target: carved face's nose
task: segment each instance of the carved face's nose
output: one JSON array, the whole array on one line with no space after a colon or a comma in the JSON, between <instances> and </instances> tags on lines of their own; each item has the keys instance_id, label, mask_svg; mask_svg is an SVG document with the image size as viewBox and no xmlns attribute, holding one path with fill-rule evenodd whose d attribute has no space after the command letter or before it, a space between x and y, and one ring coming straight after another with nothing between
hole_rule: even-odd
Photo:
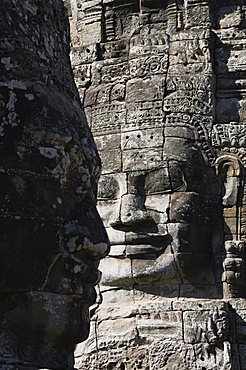
<instances>
[{"instance_id":1,"label":"carved face's nose","mask_svg":"<svg viewBox=\"0 0 246 370\"><path fill-rule=\"evenodd\" d=\"M118 226L132 226L136 225L141 224L151 223L152 221L144 207L144 202L141 196L134 194L124 194L121 199L120 209L118 215L114 215L117 216L111 219L110 225L115 228Z\"/></svg>"}]
</instances>

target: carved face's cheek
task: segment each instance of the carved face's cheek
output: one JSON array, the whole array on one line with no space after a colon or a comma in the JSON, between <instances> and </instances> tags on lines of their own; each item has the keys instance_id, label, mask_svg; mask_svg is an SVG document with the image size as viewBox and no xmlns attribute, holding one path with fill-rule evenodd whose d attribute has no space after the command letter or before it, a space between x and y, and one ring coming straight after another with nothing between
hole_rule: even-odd
<instances>
[{"instance_id":1,"label":"carved face's cheek","mask_svg":"<svg viewBox=\"0 0 246 370\"><path fill-rule=\"evenodd\" d=\"M121 190L122 187L116 174L114 175L102 175L99 182L98 189L98 199L97 208L100 215L103 221L105 227L109 228L115 217L116 219L119 214L120 210L120 206Z\"/></svg>"},{"instance_id":2,"label":"carved face's cheek","mask_svg":"<svg viewBox=\"0 0 246 370\"><path fill-rule=\"evenodd\" d=\"M116 176L112 175L102 175L99 182L98 187L98 200L102 200L105 201L109 200L113 200L117 199L120 195L119 193L120 189Z\"/></svg>"},{"instance_id":3,"label":"carved face's cheek","mask_svg":"<svg viewBox=\"0 0 246 370\"><path fill-rule=\"evenodd\" d=\"M145 207L147 211L150 216L154 221L157 224L164 224L168 222L169 213L170 207L170 194L156 194L154 195L147 195L145 199Z\"/></svg>"},{"instance_id":4,"label":"carved face's cheek","mask_svg":"<svg viewBox=\"0 0 246 370\"><path fill-rule=\"evenodd\" d=\"M94 204L93 199L85 198L87 199L82 199L72 211L69 218L63 225L60 232L60 245L63 251L68 252L73 256L86 260L86 255L89 255L92 260L98 260L106 255L108 247L107 242L107 237L101 220Z\"/></svg>"},{"instance_id":5,"label":"carved face's cheek","mask_svg":"<svg viewBox=\"0 0 246 370\"><path fill-rule=\"evenodd\" d=\"M62 200L60 191L59 182L46 178L38 178L29 174L17 173L0 173L0 190L1 212L7 216L14 215L17 217L53 217L55 210L61 209Z\"/></svg>"},{"instance_id":6,"label":"carved face's cheek","mask_svg":"<svg viewBox=\"0 0 246 370\"><path fill-rule=\"evenodd\" d=\"M97 206L98 211L102 219L103 223L106 228L111 227L112 224L115 217L116 215L116 219L118 214L119 216L120 206L120 199L115 199L117 200L112 200L98 201Z\"/></svg>"},{"instance_id":7,"label":"carved face's cheek","mask_svg":"<svg viewBox=\"0 0 246 370\"><path fill-rule=\"evenodd\" d=\"M146 196L151 195L157 194L170 193L171 191L171 185L169 175L168 167L164 167L164 168L157 169L150 172L146 174L144 184L144 192Z\"/></svg>"}]
</instances>

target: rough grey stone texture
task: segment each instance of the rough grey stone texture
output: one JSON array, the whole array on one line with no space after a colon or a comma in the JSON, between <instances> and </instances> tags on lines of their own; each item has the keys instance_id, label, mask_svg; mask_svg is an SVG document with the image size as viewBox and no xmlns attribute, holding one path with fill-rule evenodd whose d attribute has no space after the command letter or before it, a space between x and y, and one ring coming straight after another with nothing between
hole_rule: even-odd
<instances>
[{"instance_id":1,"label":"rough grey stone texture","mask_svg":"<svg viewBox=\"0 0 246 370\"><path fill-rule=\"evenodd\" d=\"M72 44L71 58L78 88L102 161L102 174L99 186L98 209L103 219L112 245L110 255L101 262L102 278L100 293L103 301L95 311L90 338L76 352L78 367L96 369L228 369L239 370L246 369L244 352L245 346L243 312L246 308L245 251L245 74L246 7L244 1L172 0L167 1L133 0L75 0L69 2Z\"/></svg>"},{"instance_id":2,"label":"rough grey stone texture","mask_svg":"<svg viewBox=\"0 0 246 370\"><path fill-rule=\"evenodd\" d=\"M68 22L66 17L62 0L2 0L0 4L0 188L0 351L0 370L53 368L51 369L72 369L74 345L87 337L89 328L89 307L95 300L94 286L98 281L100 274L97 268L100 259L106 255L108 246L106 233L95 206L96 185L100 169L100 163L96 148L84 116L76 87L73 78L69 56Z\"/></svg>"}]
</instances>

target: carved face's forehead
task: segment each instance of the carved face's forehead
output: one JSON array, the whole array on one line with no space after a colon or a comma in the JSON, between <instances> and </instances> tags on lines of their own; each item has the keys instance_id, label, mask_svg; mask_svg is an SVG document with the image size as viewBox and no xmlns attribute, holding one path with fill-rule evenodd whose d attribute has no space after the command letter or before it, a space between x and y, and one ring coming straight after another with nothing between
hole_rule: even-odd
<instances>
[{"instance_id":1,"label":"carved face's forehead","mask_svg":"<svg viewBox=\"0 0 246 370\"><path fill-rule=\"evenodd\" d=\"M5 153L1 157L0 162L3 169L21 178L33 176L43 177L50 179L60 187L61 183L64 190L76 193L76 188L75 184L82 189L86 183L87 192L91 193L96 189L91 189L96 183L100 171L99 164L99 160L94 143L88 128L79 116L79 108L74 106L73 114L69 113L64 97L53 92L53 100L51 105L47 99L48 93L48 89L38 85L29 87L27 91L23 91L17 88L2 88L0 101L3 107L2 112L2 123L0 131L0 139L1 153ZM87 177L93 185L88 185ZM62 108L58 107L61 103Z\"/></svg>"},{"instance_id":2,"label":"carved face's forehead","mask_svg":"<svg viewBox=\"0 0 246 370\"><path fill-rule=\"evenodd\" d=\"M160 31L152 33L148 22L140 27L127 38L107 37L107 42L100 44L101 58L96 58L97 52L93 45L86 48L89 57L95 58L90 67L85 66L85 73L91 81L91 86L83 91L85 112L90 123L102 161L103 173L112 173L145 170L161 166L166 157L182 161L188 158L196 141L206 142L213 121L211 104L213 79L208 72L206 65L210 57L207 46L210 36L201 32L194 42L193 32L184 35L184 41L170 35L165 27ZM214 157L208 146L201 144L200 149L204 158L208 163ZM75 73L82 70L75 66Z\"/></svg>"},{"instance_id":3,"label":"carved face's forehead","mask_svg":"<svg viewBox=\"0 0 246 370\"><path fill-rule=\"evenodd\" d=\"M85 32L78 31L79 42L72 52L72 61L77 81L83 100L85 109L102 161L103 175L125 174L127 178L130 173L147 172L162 167L167 168L170 175L170 189L179 189L182 172L190 189L194 189L192 172L202 173L201 168L211 163L214 159L214 154L209 141L211 136L214 117L214 91L215 83L212 71L211 47L211 34L207 26L210 22L208 8L204 3L196 9L196 16L192 6L182 7L182 2L153 2L145 0L141 2L141 11L139 11L139 2L104 1L104 6L94 6L93 23L88 1L84 3L83 14L78 11ZM181 165L185 162L191 170L185 172ZM198 18L203 27L195 28ZM91 24L95 31L92 38L90 30ZM100 18L103 14L104 20L102 28Z\"/></svg>"}]
</instances>

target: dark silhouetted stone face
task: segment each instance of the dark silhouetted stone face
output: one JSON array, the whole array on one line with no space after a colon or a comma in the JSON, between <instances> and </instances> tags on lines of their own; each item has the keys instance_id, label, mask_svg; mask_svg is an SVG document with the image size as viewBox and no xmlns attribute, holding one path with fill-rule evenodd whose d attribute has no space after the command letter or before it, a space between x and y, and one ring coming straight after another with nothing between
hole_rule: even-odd
<instances>
[{"instance_id":1,"label":"dark silhouetted stone face","mask_svg":"<svg viewBox=\"0 0 246 370\"><path fill-rule=\"evenodd\" d=\"M98 261L107 254L108 245L106 233L95 206L95 199L100 166L99 158L81 107L71 71L69 56L68 22L65 17L62 1L5 0L0 3L0 101L1 107L0 146L0 292L2 296L0 307L0 363L12 365L19 364L25 366L61 368L68 366L68 357L72 353L75 343L87 337L89 328L89 307L95 300L94 285L99 281Z\"/></svg>"},{"instance_id":2,"label":"dark silhouetted stone face","mask_svg":"<svg viewBox=\"0 0 246 370\"><path fill-rule=\"evenodd\" d=\"M66 1L69 11L73 47L71 57L77 84L102 160L102 174L99 185L98 208L108 232L112 245L109 256L101 262L103 276L100 288L104 301L96 312L90 339L76 351L78 368L129 369L229 369L242 370L245 366L245 350L240 348L237 357L231 349L246 340L241 327L229 342L229 323L234 327L234 318L230 321L229 306L219 299L245 298L246 287L245 250L245 199L244 178L245 156L245 6L243 1L151 0L80 0ZM237 314L241 317L246 303L241 300L237 307Z\"/></svg>"}]
</instances>

